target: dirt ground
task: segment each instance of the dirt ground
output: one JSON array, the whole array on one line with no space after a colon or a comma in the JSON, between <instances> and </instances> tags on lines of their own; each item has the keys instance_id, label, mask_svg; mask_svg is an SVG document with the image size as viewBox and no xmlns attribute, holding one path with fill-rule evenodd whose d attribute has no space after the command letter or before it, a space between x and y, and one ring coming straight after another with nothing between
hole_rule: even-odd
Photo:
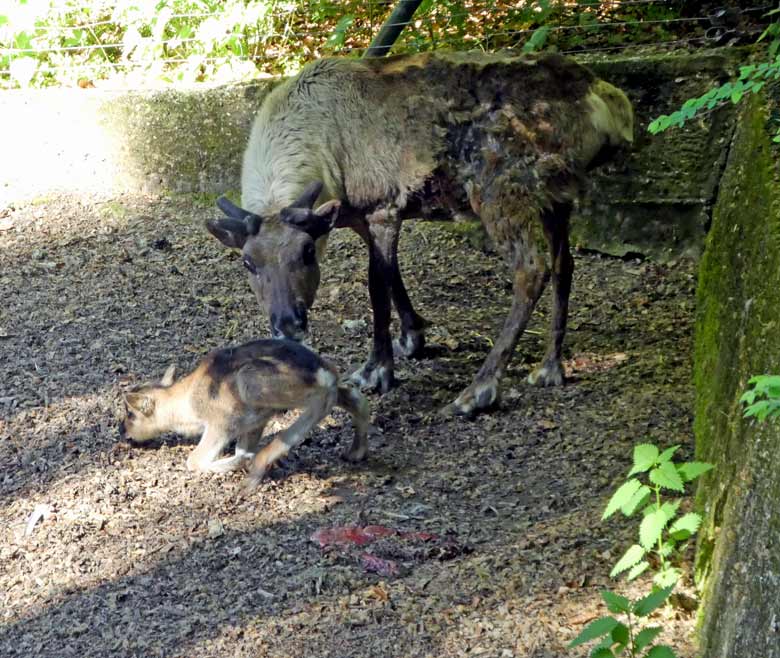
<instances>
[{"instance_id":1,"label":"dirt ground","mask_svg":"<svg viewBox=\"0 0 780 658\"><path fill-rule=\"evenodd\" d=\"M543 352L550 291L520 343L497 410L471 420L444 418L436 412L466 385L486 354L508 307L508 280L496 257L470 247L467 239L441 224L408 223L402 236L401 261L413 301L432 323L426 359L398 363L399 386L383 397L370 397L377 433L367 463L352 467L339 458L341 445L353 436L345 415L338 411L252 495L242 495L242 475L195 476L184 465L193 443L170 436L146 449L120 444L117 431L123 386L159 377L171 361L186 369L210 348L266 335L266 324L250 292L237 255L224 248L203 230L203 221L215 213L209 200L130 197L105 200L44 199L0 212L0 656L374 657L417 656L553 657L586 655L585 650L567 652L565 646L586 623L604 612L597 592L608 585L628 594L648 589L641 579L633 590L608 578L609 569L633 540L635 526L599 518L604 504L629 467L633 443L681 444L690 458L692 438L691 332L695 278L691 263L663 266L578 252L566 353L569 384L549 391L528 386L524 378ZM364 360L371 339L365 255L356 235L340 230L332 238L313 315L313 345L347 371ZM318 528L371 524L435 534L439 539L423 546L398 539L361 550L396 560L402 572L392 578L367 572L359 550L324 551L310 537ZM695 613L669 608L652 620L667 627L663 639L688 658Z\"/></svg>"}]
</instances>

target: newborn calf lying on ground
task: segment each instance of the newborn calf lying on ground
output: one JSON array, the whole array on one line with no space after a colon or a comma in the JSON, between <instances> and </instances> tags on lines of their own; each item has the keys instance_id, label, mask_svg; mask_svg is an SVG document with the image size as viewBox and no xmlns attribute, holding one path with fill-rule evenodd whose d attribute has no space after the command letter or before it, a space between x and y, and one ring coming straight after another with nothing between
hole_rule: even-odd
<instances>
[{"instance_id":1,"label":"newborn calf lying on ground","mask_svg":"<svg viewBox=\"0 0 780 658\"><path fill-rule=\"evenodd\" d=\"M191 373L174 382L175 366L170 367L159 384L138 387L125 395L126 417L120 425L120 435L137 442L146 442L168 431L192 437L202 433L200 441L187 460L189 470L220 472L234 471L244 460L254 459L248 481L251 487L259 483L271 465L301 443L307 432L328 415L335 404L351 414L355 431L353 443L343 456L350 461L362 461L367 454L368 403L357 390L339 383L339 376L333 367L309 349L290 340L259 340L238 346L211 351ZM299 418L258 452L258 446L264 427L273 416L288 409L304 409ZM232 438L237 440L235 455L229 457L219 457Z\"/></svg>"}]
</instances>

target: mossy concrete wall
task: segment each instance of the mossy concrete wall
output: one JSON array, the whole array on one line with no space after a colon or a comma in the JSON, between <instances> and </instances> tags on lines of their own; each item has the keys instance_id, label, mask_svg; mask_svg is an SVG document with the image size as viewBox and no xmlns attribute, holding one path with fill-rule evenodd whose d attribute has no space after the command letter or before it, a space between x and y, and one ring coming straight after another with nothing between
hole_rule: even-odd
<instances>
[{"instance_id":1,"label":"mossy concrete wall","mask_svg":"<svg viewBox=\"0 0 780 658\"><path fill-rule=\"evenodd\" d=\"M698 257L701 253L733 127L733 111L728 106L676 129L653 136L647 132L648 123L661 114L668 114L677 109L689 98L698 96L723 82L734 70L743 55L733 50L710 54L663 55L584 61L598 75L626 92L634 105L636 126L634 147L627 157L597 171L588 179L588 193L580 205L572 227L574 241L586 247L619 256L634 253L652 256L657 260L669 260L681 256Z\"/></svg>"},{"instance_id":2,"label":"mossy concrete wall","mask_svg":"<svg viewBox=\"0 0 780 658\"><path fill-rule=\"evenodd\" d=\"M697 458L713 463L716 469L706 476L699 487L698 500L705 513L699 541L697 576L704 585L700 638L701 658L777 658L780 654L780 422L757 423L743 420L739 400L751 375L780 372L780 154L768 130L768 108L758 98L751 98L742 109L721 183L699 275L695 344L696 426Z\"/></svg>"}]
</instances>

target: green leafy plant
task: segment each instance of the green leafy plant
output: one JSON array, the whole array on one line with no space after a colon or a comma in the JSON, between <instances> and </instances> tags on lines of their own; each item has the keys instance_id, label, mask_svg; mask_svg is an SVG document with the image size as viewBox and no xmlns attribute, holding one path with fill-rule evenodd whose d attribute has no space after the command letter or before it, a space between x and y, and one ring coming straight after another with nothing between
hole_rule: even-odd
<instances>
[{"instance_id":1,"label":"green leafy plant","mask_svg":"<svg viewBox=\"0 0 780 658\"><path fill-rule=\"evenodd\" d=\"M649 570L654 571L652 593L636 602L608 590L600 593L610 612L625 614L625 624L610 616L598 619L587 626L571 643L570 648L602 637L591 654L593 658L613 657L627 651L630 657L663 658L675 657L674 651L664 645L649 646L661 631L660 627L639 627L639 619L646 617L665 602L673 591L682 573L675 562L700 526L701 517L692 511L678 516L681 499L664 500L662 494L669 491L679 494L685 494L685 484L694 480L712 468L711 464L696 461L677 463L672 459L680 446L674 446L662 451L653 444L641 444L634 447L633 463L626 480L612 495L602 516L604 521L619 511L628 518L638 513L642 517L638 531L639 541L628 548L611 570L612 578L625 573L629 582Z\"/></svg>"},{"instance_id":2,"label":"green leafy plant","mask_svg":"<svg viewBox=\"0 0 780 658\"><path fill-rule=\"evenodd\" d=\"M610 612L625 615L626 624L611 616L602 617L592 622L569 644L570 648L601 638L599 642L591 652L591 658L613 658L625 652L632 658L640 656L663 630L659 626L647 626L639 628L639 620L645 618L666 602L673 589L673 586L654 592L634 603L627 598L609 591L602 591L601 596ZM665 645L654 645L643 655L647 658L675 658L674 651Z\"/></svg>"},{"instance_id":3,"label":"green leafy plant","mask_svg":"<svg viewBox=\"0 0 780 658\"><path fill-rule=\"evenodd\" d=\"M746 405L743 417L755 417L762 422L769 418L775 418L780 416L780 375L760 375L750 378L749 383L753 388L746 391L740 398L740 402Z\"/></svg>"},{"instance_id":4,"label":"green leafy plant","mask_svg":"<svg viewBox=\"0 0 780 658\"><path fill-rule=\"evenodd\" d=\"M776 20L769 25L758 38L757 43L771 36L767 52L768 60L760 63L741 66L737 81L728 81L719 87L711 89L699 97L688 99L681 108L668 115L662 115L653 120L647 128L650 133L657 134L671 127L681 127L704 111L709 111L728 102L736 105L748 94L759 92L766 83L780 78L780 21ZM780 7L765 14L766 17L780 14ZM780 142L780 127L773 138L773 142Z\"/></svg>"}]
</instances>

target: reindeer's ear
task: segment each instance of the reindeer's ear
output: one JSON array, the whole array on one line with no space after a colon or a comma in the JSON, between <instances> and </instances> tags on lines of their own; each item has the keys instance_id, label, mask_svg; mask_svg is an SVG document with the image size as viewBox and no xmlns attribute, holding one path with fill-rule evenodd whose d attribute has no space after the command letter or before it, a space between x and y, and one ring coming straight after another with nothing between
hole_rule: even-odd
<instances>
[{"instance_id":1,"label":"reindeer's ear","mask_svg":"<svg viewBox=\"0 0 780 658\"><path fill-rule=\"evenodd\" d=\"M317 181L307 185L300 197L296 201L292 203L290 207L297 208L312 209L323 188L323 182Z\"/></svg>"},{"instance_id":2,"label":"reindeer's ear","mask_svg":"<svg viewBox=\"0 0 780 658\"><path fill-rule=\"evenodd\" d=\"M226 246L241 249L244 245L248 236L247 224L243 221L232 219L224 219L220 220L210 220L206 222L206 228L210 233Z\"/></svg>"},{"instance_id":3,"label":"reindeer's ear","mask_svg":"<svg viewBox=\"0 0 780 658\"><path fill-rule=\"evenodd\" d=\"M283 209L280 213L280 217L282 221L307 233L315 240L330 232L334 225L340 205L340 201L330 201L320 206L316 211L292 207Z\"/></svg>"},{"instance_id":4,"label":"reindeer's ear","mask_svg":"<svg viewBox=\"0 0 780 658\"><path fill-rule=\"evenodd\" d=\"M340 201L336 200L331 200L321 205L316 209L314 211L315 216L328 220L331 224L331 228L335 223L340 211Z\"/></svg>"},{"instance_id":5,"label":"reindeer's ear","mask_svg":"<svg viewBox=\"0 0 780 658\"><path fill-rule=\"evenodd\" d=\"M136 392L132 392L125 395L125 400L128 407L133 410L138 412L147 417L152 415L154 411L154 399L144 393Z\"/></svg>"},{"instance_id":6,"label":"reindeer's ear","mask_svg":"<svg viewBox=\"0 0 780 658\"><path fill-rule=\"evenodd\" d=\"M174 379L176 372L176 364L171 364L166 370L160 382L161 386L169 387L174 383Z\"/></svg>"}]
</instances>

